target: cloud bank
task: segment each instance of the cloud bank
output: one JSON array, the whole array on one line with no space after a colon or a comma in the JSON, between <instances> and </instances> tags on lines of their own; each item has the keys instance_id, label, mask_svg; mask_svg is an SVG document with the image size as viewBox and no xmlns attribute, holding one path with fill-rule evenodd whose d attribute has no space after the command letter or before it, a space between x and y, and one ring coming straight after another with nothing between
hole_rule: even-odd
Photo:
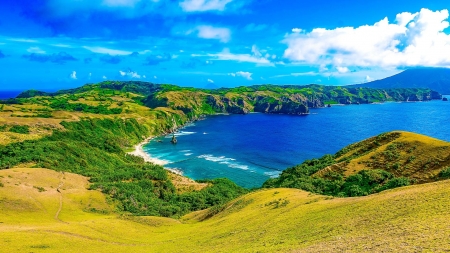
<instances>
[{"instance_id":1,"label":"cloud bank","mask_svg":"<svg viewBox=\"0 0 450 253\"><path fill-rule=\"evenodd\" d=\"M348 67L356 66L363 67L400 67L423 66L450 66L450 36L443 32L448 26L449 10L436 11L434 12L428 9L423 9L419 12L413 13L404 12L397 15L396 20L392 23L386 18L372 25L366 25L358 27L345 27L333 29L316 28L309 32L304 32L299 28L293 29L293 33L287 35L283 41L288 46L284 53L284 57L294 62L309 64L326 65L334 66L341 74L349 71Z\"/></svg>"}]
</instances>

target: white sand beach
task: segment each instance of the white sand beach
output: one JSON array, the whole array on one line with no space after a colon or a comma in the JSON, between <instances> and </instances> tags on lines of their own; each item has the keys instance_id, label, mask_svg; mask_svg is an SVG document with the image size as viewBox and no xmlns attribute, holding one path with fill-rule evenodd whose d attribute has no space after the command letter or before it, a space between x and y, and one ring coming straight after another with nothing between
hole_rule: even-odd
<instances>
[{"instance_id":1,"label":"white sand beach","mask_svg":"<svg viewBox=\"0 0 450 253\"><path fill-rule=\"evenodd\" d=\"M128 154L141 157L147 162L163 166L169 163L168 161L163 160L151 157L149 154L144 151L143 146L151 141L154 137L149 137L142 142L138 144L134 147L134 151L130 152L128 152ZM167 170L173 173L180 175L183 173L179 170L163 167Z\"/></svg>"}]
</instances>

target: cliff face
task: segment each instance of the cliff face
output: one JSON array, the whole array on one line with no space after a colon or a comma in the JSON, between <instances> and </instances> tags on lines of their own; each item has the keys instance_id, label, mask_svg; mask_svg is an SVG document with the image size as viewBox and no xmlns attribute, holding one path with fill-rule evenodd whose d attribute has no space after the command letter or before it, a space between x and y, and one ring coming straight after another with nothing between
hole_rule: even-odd
<instances>
[{"instance_id":1,"label":"cliff face","mask_svg":"<svg viewBox=\"0 0 450 253\"><path fill-rule=\"evenodd\" d=\"M161 107L168 107L173 109L182 111L191 119L204 114L224 113L237 114L246 114L250 112L256 112L278 114L305 115L309 113L309 108L322 108L329 104L365 104L377 102L392 101L428 101L434 99L441 99L442 96L437 92L426 89L394 89L384 90L364 88L352 88L328 86L311 85L307 86L278 86L266 85L262 86L241 87L229 89L207 90L169 86L170 90L166 87L161 87L162 91L151 94L144 100L144 104L152 108Z\"/></svg>"}]
</instances>

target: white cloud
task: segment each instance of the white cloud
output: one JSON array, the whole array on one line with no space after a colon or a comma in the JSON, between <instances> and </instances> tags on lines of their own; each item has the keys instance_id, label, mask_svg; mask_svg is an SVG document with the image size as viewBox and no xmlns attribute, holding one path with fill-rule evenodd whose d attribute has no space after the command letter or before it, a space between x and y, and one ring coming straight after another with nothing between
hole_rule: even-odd
<instances>
[{"instance_id":1,"label":"white cloud","mask_svg":"<svg viewBox=\"0 0 450 253\"><path fill-rule=\"evenodd\" d=\"M293 28L292 31L294 33L298 33L302 32L302 29L298 28Z\"/></svg>"},{"instance_id":2,"label":"white cloud","mask_svg":"<svg viewBox=\"0 0 450 253\"><path fill-rule=\"evenodd\" d=\"M252 52L254 56L259 57L263 56L262 55L262 54L256 45L253 45L251 51Z\"/></svg>"},{"instance_id":3,"label":"white cloud","mask_svg":"<svg viewBox=\"0 0 450 253\"><path fill-rule=\"evenodd\" d=\"M365 78L365 82L369 82L374 80L375 79L371 78L368 74Z\"/></svg>"},{"instance_id":4,"label":"white cloud","mask_svg":"<svg viewBox=\"0 0 450 253\"><path fill-rule=\"evenodd\" d=\"M338 72L343 74L344 73L350 72L348 71L350 70L346 67L338 67L340 66L336 67L336 68L338 71Z\"/></svg>"},{"instance_id":5,"label":"white cloud","mask_svg":"<svg viewBox=\"0 0 450 253\"><path fill-rule=\"evenodd\" d=\"M16 38L11 38L6 40L17 42L30 43L37 43L40 41L30 39Z\"/></svg>"},{"instance_id":6,"label":"white cloud","mask_svg":"<svg viewBox=\"0 0 450 253\"><path fill-rule=\"evenodd\" d=\"M103 54L118 55L129 55L133 53L131 51L127 51L111 49L102 47L92 47L84 46L83 48L95 53Z\"/></svg>"},{"instance_id":7,"label":"white cloud","mask_svg":"<svg viewBox=\"0 0 450 253\"><path fill-rule=\"evenodd\" d=\"M448 20L449 12L445 10L434 12L423 8L419 13L401 13L397 15L395 22L391 23L386 18L372 25L366 25L358 27L347 27L332 29L317 28L308 33L294 33L287 35L284 41L288 46L283 56L292 61L306 64L329 65L336 67L340 73L345 67L356 66L374 67L378 66L386 68L404 66L450 66L450 36L443 31L450 26Z\"/></svg>"},{"instance_id":8,"label":"white cloud","mask_svg":"<svg viewBox=\"0 0 450 253\"><path fill-rule=\"evenodd\" d=\"M238 71L240 72L232 73L227 74L234 77L238 76L242 77L248 80L253 80L251 76L252 76L253 73L248 72Z\"/></svg>"},{"instance_id":9,"label":"white cloud","mask_svg":"<svg viewBox=\"0 0 450 253\"><path fill-rule=\"evenodd\" d=\"M157 76L152 77L155 79L157 79Z\"/></svg>"},{"instance_id":10,"label":"white cloud","mask_svg":"<svg viewBox=\"0 0 450 253\"><path fill-rule=\"evenodd\" d=\"M72 71L72 72L69 77L74 80L77 80L77 75L76 71Z\"/></svg>"},{"instance_id":11,"label":"white cloud","mask_svg":"<svg viewBox=\"0 0 450 253\"><path fill-rule=\"evenodd\" d=\"M119 70L119 72L120 76L124 77L133 78L140 79L141 77L142 76L138 74L138 73L131 70L123 71Z\"/></svg>"},{"instance_id":12,"label":"white cloud","mask_svg":"<svg viewBox=\"0 0 450 253\"><path fill-rule=\"evenodd\" d=\"M219 40L224 43L225 43L229 41L231 37L231 33L229 29L227 28L215 27L207 25L200 25L202 26L198 26L194 29L188 31L187 34L196 33L199 38L208 39L215 39Z\"/></svg>"},{"instance_id":13,"label":"white cloud","mask_svg":"<svg viewBox=\"0 0 450 253\"><path fill-rule=\"evenodd\" d=\"M104 79L107 79L107 77L105 76L101 77Z\"/></svg>"},{"instance_id":14,"label":"white cloud","mask_svg":"<svg viewBox=\"0 0 450 253\"><path fill-rule=\"evenodd\" d=\"M260 64L258 65L273 66L275 65L272 63L267 59L263 57L255 55L254 53L252 54L233 54L228 50L230 49L225 48L222 52L214 54L209 54L203 55L197 54L193 54L190 56L197 57L203 57L205 56L212 57L213 60L228 61L246 62Z\"/></svg>"},{"instance_id":15,"label":"white cloud","mask_svg":"<svg viewBox=\"0 0 450 253\"><path fill-rule=\"evenodd\" d=\"M213 83L215 82L211 79L207 79L207 80L209 83Z\"/></svg>"},{"instance_id":16,"label":"white cloud","mask_svg":"<svg viewBox=\"0 0 450 253\"><path fill-rule=\"evenodd\" d=\"M186 12L195 12L214 11L223 11L228 3L232 2L234 0L185 0L179 3L179 4L182 9Z\"/></svg>"},{"instance_id":17,"label":"white cloud","mask_svg":"<svg viewBox=\"0 0 450 253\"><path fill-rule=\"evenodd\" d=\"M46 51L43 50L38 47L31 47L27 49L27 52L31 53L40 54L46 54Z\"/></svg>"}]
</instances>

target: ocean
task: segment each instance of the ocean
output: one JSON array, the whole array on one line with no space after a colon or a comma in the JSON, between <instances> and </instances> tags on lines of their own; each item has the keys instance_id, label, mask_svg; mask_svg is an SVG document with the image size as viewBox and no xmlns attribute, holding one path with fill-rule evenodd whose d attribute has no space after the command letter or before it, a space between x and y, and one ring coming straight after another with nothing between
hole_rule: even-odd
<instances>
[{"instance_id":1,"label":"ocean","mask_svg":"<svg viewBox=\"0 0 450 253\"><path fill-rule=\"evenodd\" d=\"M14 98L22 92L23 91L10 91L0 90L0 100L12 98Z\"/></svg>"},{"instance_id":2,"label":"ocean","mask_svg":"<svg viewBox=\"0 0 450 253\"><path fill-rule=\"evenodd\" d=\"M189 125L182 129L176 134L178 141L175 145L170 143L171 135L159 137L144 146L144 150L152 157L166 162L165 167L178 170L192 179L201 179L228 178L240 185L247 188L260 187L268 178L277 176L285 169L301 163L307 159L318 158L326 154L333 154L350 144L389 131L398 130L415 132L444 140L450 141L450 102L436 101L429 102L368 104L362 105L334 106L330 108L312 109L311 114L306 116L272 115L256 113L247 115L226 115L210 116L205 119Z\"/></svg>"}]
</instances>

